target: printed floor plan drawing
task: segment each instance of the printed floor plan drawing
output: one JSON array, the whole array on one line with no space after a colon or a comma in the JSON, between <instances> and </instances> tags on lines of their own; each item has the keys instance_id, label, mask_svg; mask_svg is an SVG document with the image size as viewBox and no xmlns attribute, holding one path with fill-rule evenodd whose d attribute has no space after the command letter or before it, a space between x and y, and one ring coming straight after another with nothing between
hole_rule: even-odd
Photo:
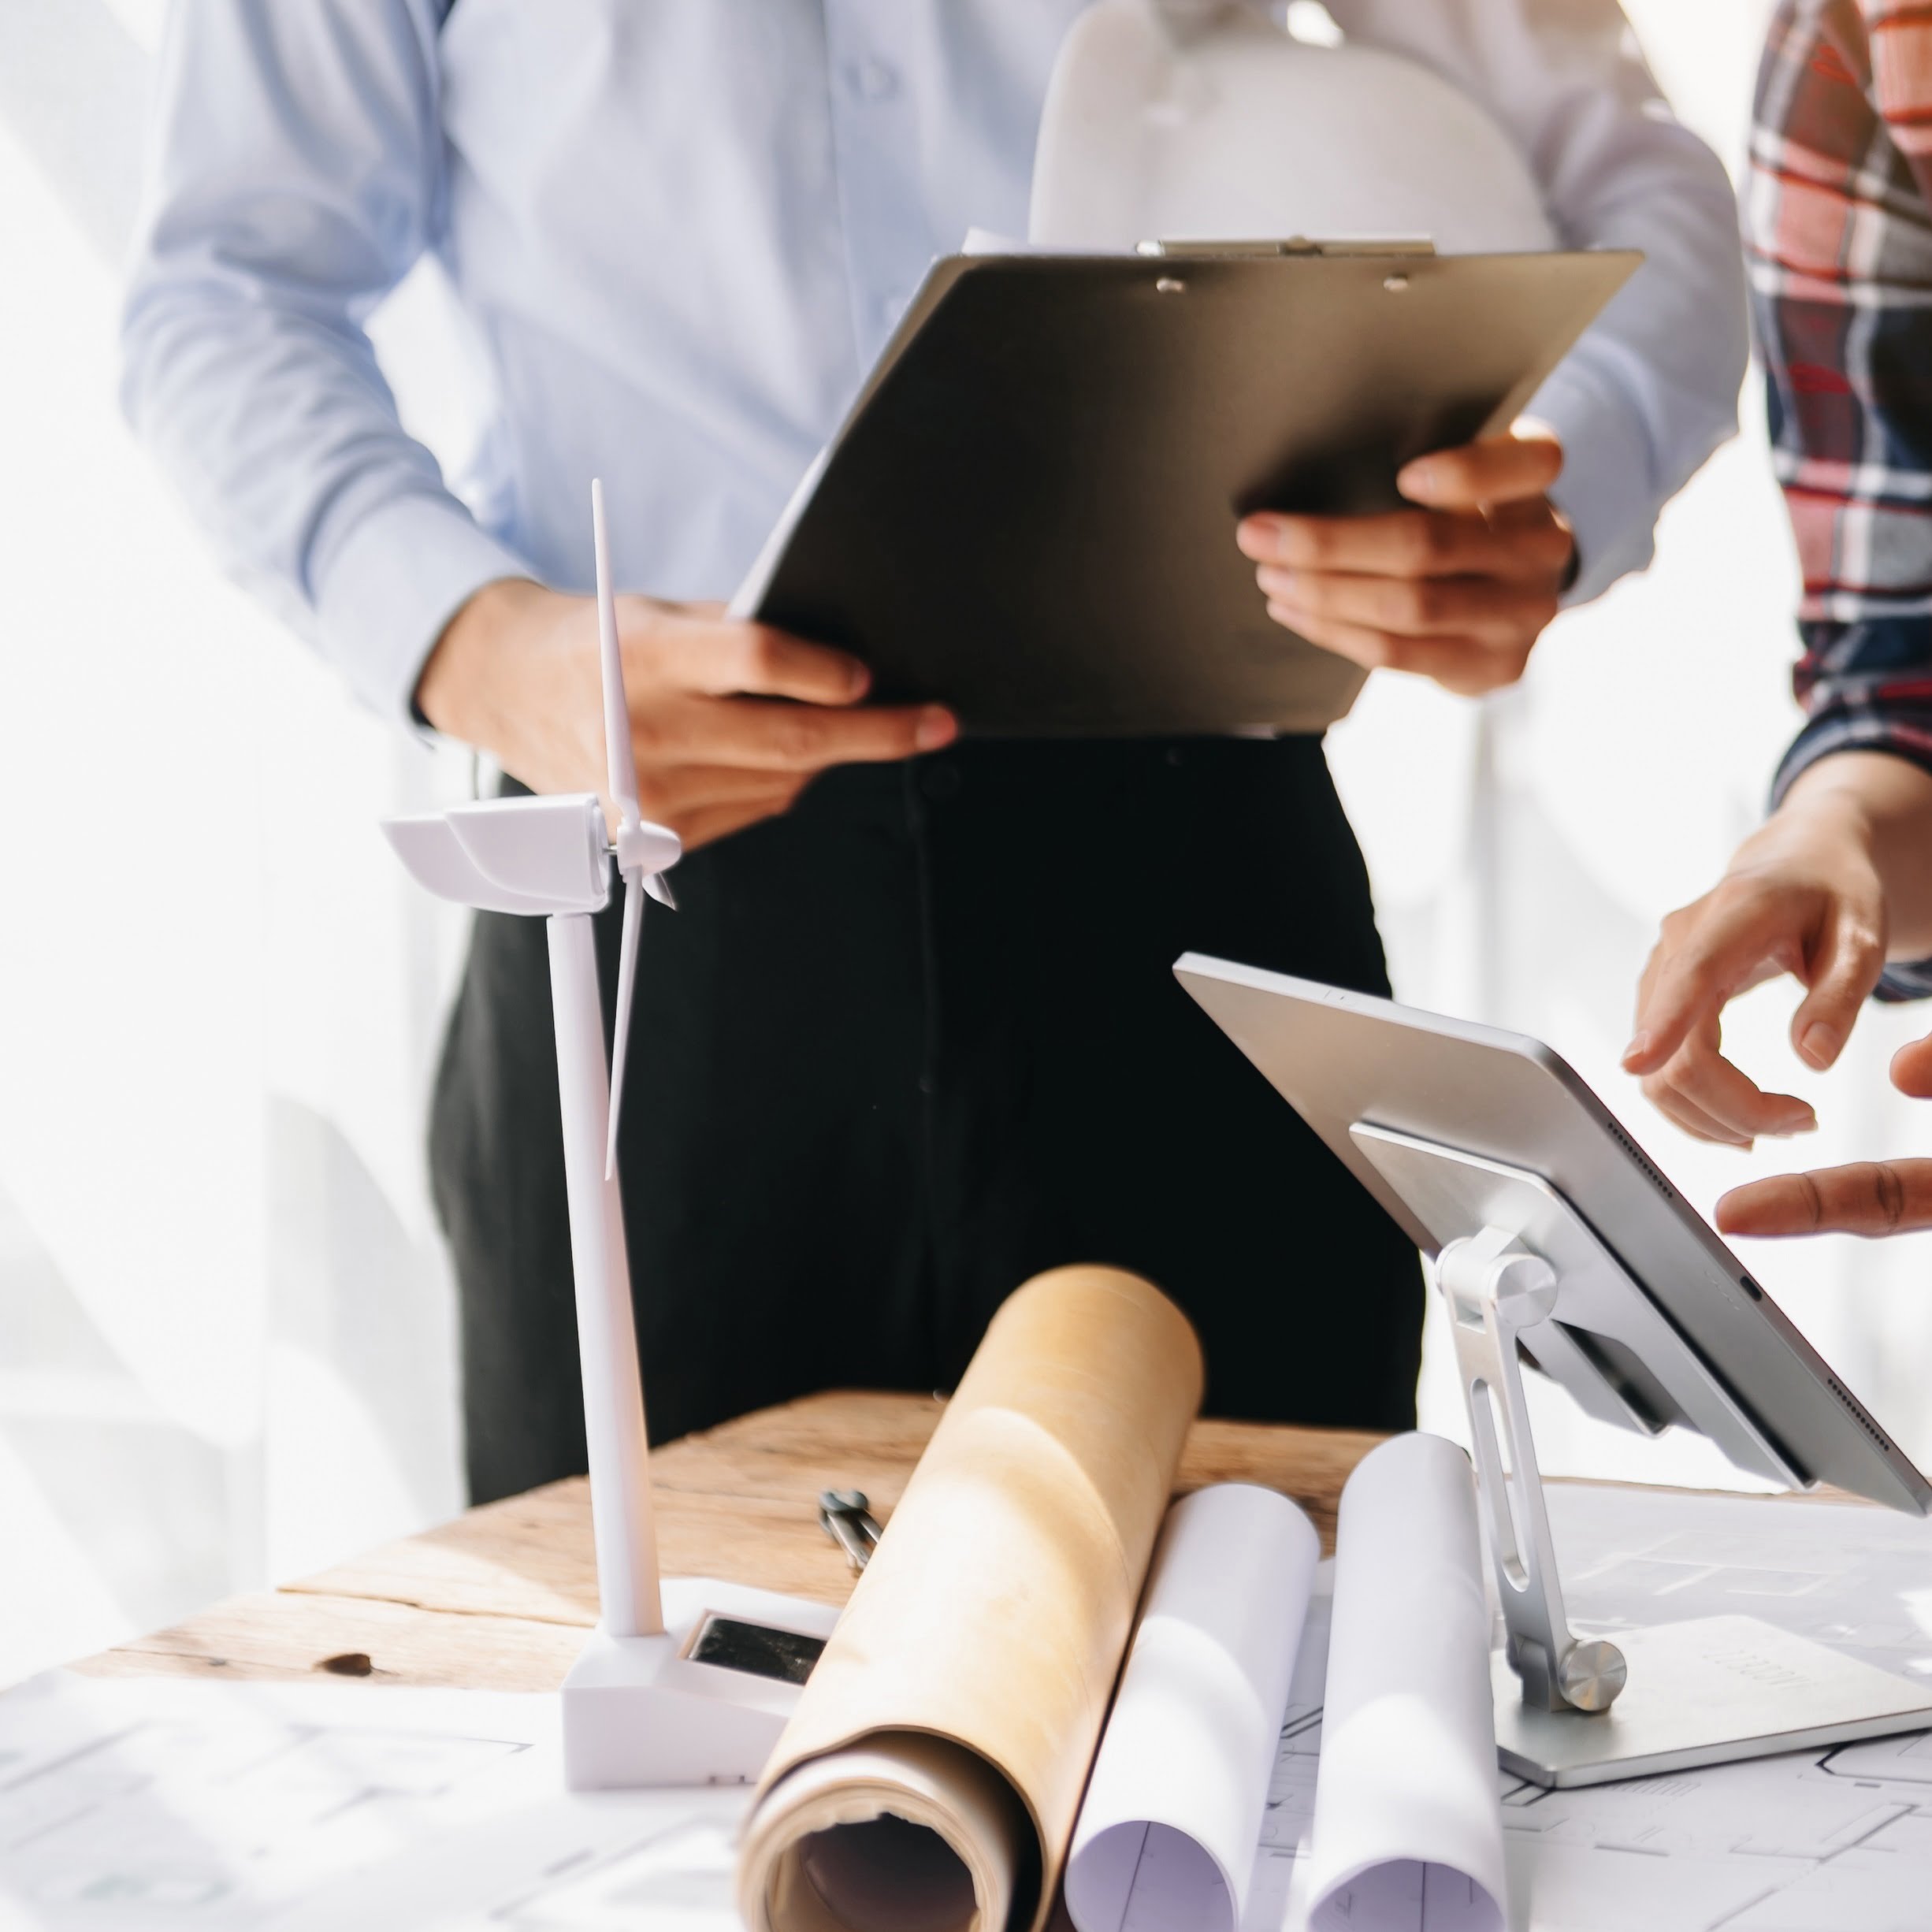
<instances>
[{"instance_id":1,"label":"printed floor plan drawing","mask_svg":"<svg viewBox=\"0 0 1932 1932\"><path fill-rule=\"evenodd\" d=\"M741 1789L567 1796L563 1790L554 1699L447 1691L85 1678L57 1672L0 1697L0 1932L735 1932L735 1845L747 1799ZM1932 1733L1562 1793L1501 1780L1514 1932L1924 1932L1932 1926ZM1863 1507L1554 1484L1549 1496L1573 1622L1592 1634L1681 1618L1745 1611L1908 1676L1932 1678L1932 1526ZM1328 1598L1316 1598L1284 1726L1244 1932L1301 1932L1299 1897L1318 1761Z\"/></svg>"},{"instance_id":2,"label":"printed floor plan drawing","mask_svg":"<svg viewBox=\"0 0 1932 1932\"><path fill-rule=\"evenodd\" d=\"M1922 1733L1576 1791L1547 1792L1502 1775L1514 1932L1923 1932L1932 1925L1932 1733ZM1606 1636L1648 1623L1729 1613L1755 1615L1909 1677L1932 1677L1932 1525L1860 1507L1551 1484L1547 1494L1572 1619L1580 1633ZM1312 1819L1328 1607L1318 1599L1299 1663L1244 1932L1299 1932L1302 1915L1295 1882Z\"/></svg>"},{"instance_id":3,"label":"printed floor plan drawing","mask_svg":"<svg viewBox=\"0 0 1932 1932\"><path fill-rule=\"evenodd\" d=\"M0 1698L0 1932L151 1932L160 1924L191 1932L426 1932L433 1926L501 1932L594 1932L648 1920L655 1932L733 1932L734 1841L746 1795L741 1790L641 1793L575 1799L563 1793L555 1698L353 1687L86 1679L56 1672Z\"/></svg>"}]
</instances>

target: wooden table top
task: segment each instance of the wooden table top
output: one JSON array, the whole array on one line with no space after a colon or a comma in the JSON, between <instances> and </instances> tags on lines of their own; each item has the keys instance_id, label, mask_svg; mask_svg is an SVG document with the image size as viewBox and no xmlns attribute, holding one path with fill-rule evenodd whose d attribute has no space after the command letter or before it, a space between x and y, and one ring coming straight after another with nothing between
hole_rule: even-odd
<instances>
[{"instance_id":1,"label":"wooden table top","mask_svg":"<svg viewBox=\"0 0 1932 1932\"><path fill-rule=\"evenodd\" d=\"M471 1510L451 1522L281 1588L232 1598L173 1628L136 1640L76 1666L89 1674L289 1679L333 1673L399 1684L546 1692L558 1689L598 1611L587 1484L578 1477ZM816 1496L823 1488L860 1488L882 1520L897 1502L943 1407L935 1398L867 1392L832 1392L755 1414L665 1447L652 1458L661 1558L666 1574L706 1575L842 1604L853 1576L816 1522ZM1178 1485L1183 1492L1220 1481L1247 1480L1285 1492L1307 1510L1332 1549L1336 1509L1343 1482L1379 1438L1373 1434L1200 1421L1189 1436Z\"/></svg>"}]
</instances>

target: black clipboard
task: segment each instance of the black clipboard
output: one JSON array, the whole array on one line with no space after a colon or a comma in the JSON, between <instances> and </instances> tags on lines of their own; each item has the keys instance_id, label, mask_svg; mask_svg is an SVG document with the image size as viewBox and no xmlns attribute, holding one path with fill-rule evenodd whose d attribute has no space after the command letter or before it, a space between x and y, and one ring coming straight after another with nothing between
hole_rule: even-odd
<instances>
[{"instance_id":1,"label":"black clipboard","mask_svg":"<svg viewBox=\"0 0 1932 1932\"><path fill-rule=\"evenodd\" d=\"M1273 623L1233 536L1236 518L1258 508L1365 514L1397 507L1395 475L1413 456L1504 430L1643 258L1623 251L1437 257L1425 243L1171 247L1131 257L1028 255L950 257L936 262L838 434L812 469L732 607L736 613L853 652L872 667L878 701L940 700L956 709L967 732L986 736L1129 736L1325 728L1347 711L1364 674Z\"/></svg>"}]
</instances>

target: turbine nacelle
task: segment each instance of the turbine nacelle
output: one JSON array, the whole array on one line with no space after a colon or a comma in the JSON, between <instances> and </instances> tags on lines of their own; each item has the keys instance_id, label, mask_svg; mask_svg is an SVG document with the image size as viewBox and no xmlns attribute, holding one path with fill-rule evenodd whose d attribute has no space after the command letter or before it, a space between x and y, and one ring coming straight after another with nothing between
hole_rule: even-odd
<instances>
[{"instance_id":1,"label":"turbine nacelle","mask_svg":"<svg viewBox=\"0 0 1932 1932\"><path fill-rule=\"evenodd\" d=\"M602 811L594 794L503 798L457 806L441 813L387 820L381 829L417 882L444 899L483 910L536 916L598 912L609 902L611 887L608 849Z\"/></svg>"},{"instance_id":2,"label":"turbine nacelle","mask_svg":"<svg viewBox=\"0 0 1932 1932\"><path fill-rule=\"evenodd\" d=\"M440 897L478 909L537 916L602 911L611 898L611 859L622 871L641 873L645 890L666 905L674 905L665 874L682 856L681 841L669 829L645 821L626 828L615 842L607 839L604 812L595 794L492 799L460 805L440 813L387 819L381 829L415 881Z\"/></svg>"}]
</instances>

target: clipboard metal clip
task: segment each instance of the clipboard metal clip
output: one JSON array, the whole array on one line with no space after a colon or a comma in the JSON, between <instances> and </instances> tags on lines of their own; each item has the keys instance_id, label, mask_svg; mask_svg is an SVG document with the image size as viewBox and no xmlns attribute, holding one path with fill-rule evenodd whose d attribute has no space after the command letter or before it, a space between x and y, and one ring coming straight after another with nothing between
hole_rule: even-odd
<instances>
[{"instance_id":1,"label":"clipboard metal clip","mask_svg":"<svg viewBox=\"0 0 1932 1932\"><path fill-rule=\"evenodd\" d=\"M1162 259L1396 257L1409 258L1432 257L1437 253L1432 240L1424 236L1343 239L1296 236L1281 240L1147 240L1137 243L1136 254L1144 258Z\"/></svg>"}]
</instances>

